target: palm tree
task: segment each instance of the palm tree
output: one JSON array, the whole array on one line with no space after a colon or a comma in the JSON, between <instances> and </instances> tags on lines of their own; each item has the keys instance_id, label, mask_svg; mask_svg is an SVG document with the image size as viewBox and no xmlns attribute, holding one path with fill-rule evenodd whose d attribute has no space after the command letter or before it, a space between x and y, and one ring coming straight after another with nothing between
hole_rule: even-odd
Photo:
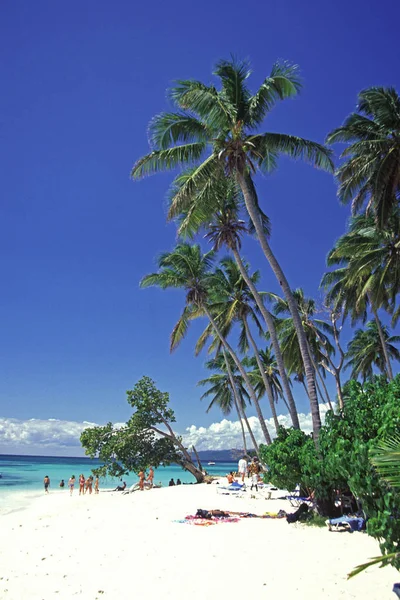
<instances>
[{"instance_id":1,"label":"palm tree","mask_svg":"<svg viewBox=\"0 0 400 600\"><path fill-rule=\"evenodd\" d=\"M284 395L281 382L279 376L279 372L275 358L270 347L268 346L264 349L260 349L258 354L264 373L268 380L272 391L274 402L277 403L279 399L283 400L290 413L290 411ZM258 363L255 356L250 357L246 357L243 362L246 367L251 367L253 370L248 374L260 399L266 392L262 376L259 369Z\"/></svg>"},{"instance_id":2,"label":"palm tree","mask_svg":"<svg viewBox=\"0 0 400 600\"><path fill-rule=\"evenodd\" d=\"M245 205L264 253L286 297L294 322L305 367L315 436L317 438L321 423L313 369L304 332L290 286L282 269L272 251L264 231L253 176L258 171L268 173L275 168L279 154L285 154L295 159L302 158L319 168L334 171L329 150L320 144L295 136L277 133L255 133L278 100L295 96L301 87L297 67L286 63L276 63L256 93L252 94L246 83L251 71L247 62L227 61L222 60L217 63L214 73L220 80L220 90L194 80L179 81L170 91L170 97L177 110L171 113L163 113L155 117L150 124L150 140L152 151L134 164L132 175L136 179L158 171L183 166L194 166L189 177L174 197L169 210L169 219L181 214L191 202L194 190L210 187L225 173L235 178L243 194Z\"/></svg>"},{"instance_id":3,"label":"palm tree","mask_svg":"<svg viewBox=\"0 0 400 600\"><path fill-rule=\"evenodd\" d=\"M392 213L385 230L377 229L374 225L373 217L363 215L356 217L351 220L348 232L341 236L328 256L327 262L328 266L341 265L338 269L323 275L322 286L329 290L326 298L336 306L341 305L344 309L344 315L351 314L353 323L360 319L366 322L368 305L374 316L380 336L386 362L389 380L393 379L393 375L389 357L387 353L378 313L379 308L383 308L391 312L395 311L394 321L397 321L396 301L397 295L400 290L400 212L397 208Z\"/></svg>"},{"instance_id":4,"label":"palm tree","mask_svg":"<svg viewBox=\"0 0 400 600\"><path fill-rule=\"evenodd\" d=\"M331 402L324 380L325 370L320 367L327 354L332 355L335 351L328 337L333 334L332 326L322 319L315 318L316 307L314 299L306 298L301 288L293 291L293 295L296 301L302 324L305 333L313 368L325 392L326 400L332 409ZM289 373L301 374L305 375L297 336L293 321L290 315L290 311L287 301L275 294L269 293L269 298L274 301L273 312L278 317L285 315L279 322L277 326L283 352ZM320 390L321 399L324 398ZM320 386L317 380L317 389Z\"/></svg>"},{"instance_id":5,"label":"palm tree","mask_svg":"<svg viewBox=\"0 0 400 600\"><path fill-rule=\"evenodd\" d=\"M190 320L199 316L207 316L214 333L219 339L222 345L232 357L243 378L255 406L263 433L268 445L272 442L260 408L257 397L246 372L237 355L226 339L210 309L208 302L209 295L219 283L219 276L211 271L215 254L211 252L203 254L198 245L192 245L186 244L178 244L172 252L163 253L158 260L159 271L145 276L140 283L141 287L146 287L157 285L163 289L172 288L186 289L186 304L180 318L175 326L171 335L171 350L175 349L186 334Z\"/></svg>"},{"instance_id":6,"label":"palm tree","mask_svg":"<svg viewBox=\"0 0 400 600\"><path fill-rule=\"evenodd\" d=\"M219 285L215 288L217 292L217 302L212 306L218 314L218 322L226 338L236 321L241 326L239 344L240 351L245 354L251 346L259 367L268 398L276 429L279 425L276 413L274 396L268 379L263 369L258 348L250 327L249 319L256 325L259 335L264 334L259 320L259 313L258 308L254 306L254 299L236 263L230 258L226 258L220 261L219 278ZM257 270L253 275L249 274L249 278L255 286L259 278L259 273Z\"/></svg>"},{"instance_id":7,"label":"palm tree","mask_svg":"<svg viewBox=\"0 0 400 600\"><path fill-rule=\"evenodd\" d=\"M348 360L344 368L346 369L351 367L351 377L355 379L361 377L364 382L373 377L373 368L375 367L383 374L387 376L387 365L384 356L381 340L376 321L369 321L366 328L356 330L354 337L348 344L346 356ZM400 351L392 344L400 342L400 336L389 336L387 327L380 325L383 331L386 350L387 354L393 359L400 361Z\"/></svg>"},{"instance_id":8,"label":"palm tree","mask_svg":"<svg viewBox=\"0 0 400 600\"><path fill-rule=\"evenodd\" d=\"M215 372L207 378L198 382L198 385L210 387L201 397L201 400L211 397L212 398L207 410L208 413L214 405L218 406L224 415L229 416L234 406L237 413L242 433L244 451L247 455L247 449L246 438L242 420L244 420L257 454L259 449L245 412L246 404L245 400L249 400L249 396L243 384L243 378L238 374L234 372L237 371L236 366L232 358L227 356L225 350L215 356L216 357L206 362L206 368Z\"/></svg>"},{"instance_id":9,"label":"palm tree","mask_svg":"<svg viewBox=\"0 0 400 600\"><path fill-rule=\"evenodd\" d=\"M397 207L400 194L400 98L394 88L372 87L360 92L358 99L357 112L351 113L342 126L332 131L327 138L328 144L339 143L348 144L341 156L345 161L336 172L339 183L338 195L341 202L345 204L352 202L353 213L360 212L367 203L367 212L372 208L375 215L376 222L381 229L385 226L393 209Z\"/></svg>"},{"instance_id":10,"label":"palm tree","mask_svg":"<svg viewBox=\"0 0 400 600\"><path fill-rule=\"evenodd\" d=\"M213 245L215 253L225 246L232 252L241 275L249 288L258 308L264 319L275 353L280 375L288 402L288 409L291 416L293 427L300 429L297 411L291 388L289 379L286 372L273 317L266 308L262 298L249 274L240 254L243 233L248 232L253 233L253 228L251 222L247 225L239 217L240 205L243 197L235 181L231 178L225 178L217 181L210 189L198 190L193 194L192 203L186 211L179 216L178 234L185 237L193 237L203 227L207 232L205 236ZM185 182L191 172L185 172L175 180L174 195ZM265 233L269 236L269 218L262 213ZM207 200L208 194L212 194L212 199Z\"/></svg>"}]
</instances>

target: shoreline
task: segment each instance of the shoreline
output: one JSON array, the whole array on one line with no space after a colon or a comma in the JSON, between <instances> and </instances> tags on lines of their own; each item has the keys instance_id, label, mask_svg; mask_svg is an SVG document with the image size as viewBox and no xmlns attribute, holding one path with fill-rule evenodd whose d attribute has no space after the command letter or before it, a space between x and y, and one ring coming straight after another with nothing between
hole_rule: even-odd
<instances>
[{"instance_id":1,"label":"shoreline","mask_svg":"<svg viewBox=\"0 0 400 600\"><path fill-rule=\"evenodd\" d=\"M255 596L260 592L270 598L282 599L292 597L308 599L366 598L380 600L391 597L393 583L400 580L400 574L391 567L381 569L374 567L348 581L347 574L357 565L379 554L378 544L364 533L339 533L313 527L287 523L285 519L242 519L238 522L221 522L211 527L200 527L180 522L189 514L195 514L198 508L261 514L280 510L293 511L288 501L277 499L282 491L272 492L272 499L251 498L249 491L242 498L218 494L216 484L199 484L156 489L124 495L116 492L79 496L75 491L72 497L61 492L41 496L24 510L1 516L0 560L2 565L0 584L0 597L18 600L27 598L41 600L78 596L84 599L116 598L129 593L142 593L151 598L161 595L168 598L189 596L193 600L204 598L204 593L212 600L231 593ZM236 577L239 569L243 572L243 577Z\"/></svg>"}]
</instances>

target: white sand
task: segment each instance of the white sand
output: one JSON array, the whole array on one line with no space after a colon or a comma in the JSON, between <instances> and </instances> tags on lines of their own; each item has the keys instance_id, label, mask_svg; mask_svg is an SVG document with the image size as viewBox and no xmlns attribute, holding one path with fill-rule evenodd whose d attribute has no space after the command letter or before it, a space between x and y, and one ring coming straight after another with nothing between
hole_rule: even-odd
<instances>
[{"instance_id":1,"label":"white sand","mask_svg":"<svg viewBox=\"0 0 400 600\"><path fill-rule=\"evenodd\" d=\"M375 567L349 581L346 577L353 567L379 554L378 544L364 533L331 533L326 529L287 524L285 519L244 519L237 523L222 523L207 528L172 522L195 512L198 508L249 511L259 514L290 508L287 501L243 498L218 495L214 485L192 485L158 489L126 495L104 492L99 495L79 497L76 489L71 499L68 490L53 492L35 501L28 509L0 517L0 598L13 600L70 598L76 596L87 599L147 598L170 598L218 600L224 598L313 599L364 598L380 600L395 598L391 591L394 582L400 580L400 574L391 567L380 569Z\"/></svg>"}]
</instances>

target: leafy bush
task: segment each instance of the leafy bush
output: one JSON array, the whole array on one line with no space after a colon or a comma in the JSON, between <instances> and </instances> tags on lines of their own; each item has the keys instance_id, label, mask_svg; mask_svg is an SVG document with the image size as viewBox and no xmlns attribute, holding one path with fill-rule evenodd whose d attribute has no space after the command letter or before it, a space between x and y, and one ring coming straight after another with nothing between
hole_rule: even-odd
<instances>
[{"instance_id":1,"label":"leafy bush","mask_svg":"<svg viewBox=\"0 0 400 600\"><path fill-rule=\"evenodd\" d=\"M400 494L381 479L370 461L370 451L381 441L396 434L400 427L400 375L388 384L382 377L363 385L355 381L348 382L344 388L344 409L341 414L336 415L332 412L327 413L325 425L321 428L317 450L310 437L299 431L279 429L277 440L268 447L262 446L261 455L264 462L268 465L270 481L280 487L291 489L299 482L304 489L313 489L320 514L335 516L334 498L338 490L345 492L350 490L359 501L368 516L367 529L368 534L379 540L382 554L397 552L400 541ZM395 558L391 561L396 567L400 566L400 560Z\"/></svg>"}]
</instances>

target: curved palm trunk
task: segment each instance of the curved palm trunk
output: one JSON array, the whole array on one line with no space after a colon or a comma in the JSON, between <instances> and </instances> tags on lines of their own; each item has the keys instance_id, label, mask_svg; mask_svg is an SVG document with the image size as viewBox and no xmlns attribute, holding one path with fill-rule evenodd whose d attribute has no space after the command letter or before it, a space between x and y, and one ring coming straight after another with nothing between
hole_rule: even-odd
<instances>
[{"instance_id":1,"label":"curved palm trunk","mask_svg":"<svg viewBox=\"0 0 400 600\"><path fill-rule=\"evenodd\" d=\"M203 303L202 307L209 320L214 330L222 344L232 357L238 369L242 376L249 391L251 397L254 403L264 437L268 445L273 443L268 430L254 389L245 370L236 354L221 332L214 319L206 306Z\"/></svg>"},{"instance_id":2,"label":"curved palm trunk","mask_svg":"<svg viewBox=\"0 0 400 600\"><path fill-rule=\"evenodd\" d=\"M277 416L275 406L275 401L271 386L269 381L266 376L265 371L259 356L259 351L252 335L246 318L243 318L243 322L247 336L253 349L253 350L263 383L269 400L271 411L273 418L276 431L278 433L279 423Z\"/></svg>"},{"instance_id":3,"label":"curved palm trunk","mask_svg":"<svg viewBox=\"0 0 400 600\"><path fill-rule=\"evenodd\" d=\"M229 363L226 354L225 348L223 348L223 353L227 370L228 376L230 381L234 396L235 404L237 410L240 423L242 430L243 441L245 453L248 454L244 429L242 419L244 420L254 447L256 451L257 457L259 454L259 448L252 431L245 412L243 405L242 400L239 395Z\"/></svg>"},{"instance_id":4,"label":"curved palm trunk","mask_svg":"<svg viewBox=\"0 0 400 600\"><path fill-rule=\"evenodd\" d=\"M393 381L393 374L390 360L389 355L387 351L386 342L382 328L381 323L376 310L370 302L372 312L374 316L377 326L379 335L384 356L386 364L386 368L389 381Z\"/></svg>"},{"instance_id":5,"label":"curved palm trunk","mask_svg":"<svg viewBox=\"0 0 400 600\"><path fill-rule=\"evenodd\" d=\"M313 430L314 440L317 440L321 425L321 421L315 382L315 376L314 371L308 350L306 338L293 294L285 275L270 247L264 233L259 216L257 205L254 199L252 190L245 176L238 171L237 174L237 180L242 191L244 198L247 210L254 225L260 243L264 253L282 289L290 310L298 339L306 376L313 426Z\"/></svg>"},{"instance_id":6,"label":"curved palm trunk","mask_svg":"<svg viewBox=\"0 0 400 600\"><path fill-rule=\"evenodd\" d=\"M333 409L330 396L328 391L323 377L318 368L316 371L319 378L323 387L326 399L330 408L330 410L334 410Z\"/></svg>"},{"instance_id":7,"label":"curved palm trunk","mask_svg":"<svg viewBox=\"0 0 400 600\"><path fill-rule=\"evenodd\" d=\"M307 344L309 353L315 372L317 376L320 381L325 393L325 398L330 408L330 410L334 410L333 409L330 396L327 389L324 379L319 369L307 339ZM318 384L318 381L316 379L316 384L319 390L321 401L324 401L324 398L320 388Z\"/></svg>"},{"instance_id":8,"label":"curved palm trunk","mask_svg":"<svg viewBox=\"0 0 400 600\"><path fill-rule=\"evenodd\" d=\"M243 278L250 289L257 305L264 319L267 328L269 332L280 376L288 404L289 413L291 417L293 428L300 429L300 427L297 410L287 374L286 371L274 321L272 316L267 310L259 293L251 279L244 265L237 248L233 248L232 251L236 262Z\"/></svg>"}]
</instances>

